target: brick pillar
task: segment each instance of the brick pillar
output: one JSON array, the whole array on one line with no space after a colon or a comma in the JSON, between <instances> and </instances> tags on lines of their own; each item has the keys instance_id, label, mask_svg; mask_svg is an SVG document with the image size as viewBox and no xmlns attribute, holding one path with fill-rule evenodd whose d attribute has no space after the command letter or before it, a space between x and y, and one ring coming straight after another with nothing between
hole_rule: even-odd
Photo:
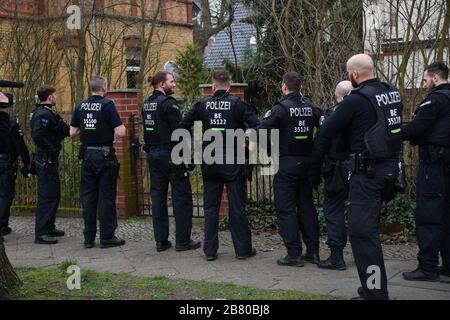
<instances>
[{"instance_id":1,"label":"brick pillar","mask_svg":"<svg viewBox=\"0 0 450 320\"><path fill-rule=\"evenodd\" d=\"M245 90L247 89L248 85L239 83L233 83L230 90L230 95L237 96L241 98L243 100L245 100ZM229 204L227 192L226 188L225 186L221 202L221 205L219 213L220 219L223 219L228 214L229 210ZM212 85L201 85L202 93L202 95L204 98L213 94L212 89Z\"/></svg>"},{"instance_id":2,"label":"brick pillar","mask_svg":"<svg viewBox=\"0 0 450 320\"><path fill-rule=\"evenodd\" d=\"M120 172L120 177L118 183L117 201L116 205L119 218L126 219L132 216L142 215L143 208L139 204L139 198L142 194L142 170L140 169L139 162L133 164L132 158L131 136L133 129L131 126L131 116L135 115L135 125L134 129L136 138L139 138L140 130L139 121L139 109L137 101L138 90L130 89L120 89L116 90L111 90L106 97L114 101L121 119L127 129L127 133L126 137L122 139L118 139L114 145L118 159L121 163Z\"/></svg>"}]
</instances>

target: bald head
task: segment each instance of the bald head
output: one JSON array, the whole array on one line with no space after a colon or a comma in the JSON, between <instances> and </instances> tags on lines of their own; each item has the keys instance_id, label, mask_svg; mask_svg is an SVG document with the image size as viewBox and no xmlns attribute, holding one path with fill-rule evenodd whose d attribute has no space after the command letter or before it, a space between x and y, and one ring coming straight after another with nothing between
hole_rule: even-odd
<instances>
[{"instance_id":1,"label":"bald head","mask_svg":"<svg viewBox=\"0 0 450 320\"><path fill-rule=\"evenodd\" d=\"M365 54L359 54L350 58L347 63L347 71L354 87L357 87L361 83L368 80L375 78L374 71L374 64L373 60L369 55Z\"/></svg>"},{"instance_id":2,"label":"bald head","mask_svg":"<svg viewBox=\"0 0 450 320\"><path fill-rule=\"evenodd\" d=\"M8 103L9 101L8 97L2 93L0 91L0 103Z\"/></svg>"},{"instance_id":3,"label":"bald head","mask_svg":"<svg viewBox=\"0 0 450 320\"><path fill-rule=\"evenodd\" d=\"M339 83L336 88L335 95L336 101L339 102L354 89L353 85L352 85L351 81L346 80Z\"/></svg>"}]
</instances>

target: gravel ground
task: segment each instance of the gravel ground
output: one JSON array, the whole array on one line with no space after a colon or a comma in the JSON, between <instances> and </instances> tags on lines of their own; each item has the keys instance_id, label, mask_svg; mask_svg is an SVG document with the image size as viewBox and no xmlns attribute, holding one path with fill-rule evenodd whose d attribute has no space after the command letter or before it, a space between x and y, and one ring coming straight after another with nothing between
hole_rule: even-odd
<instances>
[{"instance_id":1,"label":"gravel ground","mask_svg":"<svg viewBox=\"0 0 450 320\"><path fill-rule=\"evenodd\" d=\"M130 241L144 241L153 242L153 228L150 216L128 220L120 220L118 229L116 235ZM384 254L386 259L407 260L415 260L418 249L415 243L408 244L388 245L383 245ZM283 248L283 244L279 235L265 234L253 235L253 241L254 245L259 251L268 252L278 250ZM80 218L57 218L57 227L65 231L68 236L83 239L83 220ZM28 216L11 216L10 226L17 234L34 235L34 217ZM203 219L194 218L193 239L203 239ZM230 232L226 231L222 231L219 236L221 245L228 246L232 245ZM326 243L326 237L321 238L321 257L325 259L329 252ZM174 221L172 220L170 226L171 239L174 240ZM345 255L351 257L351 249L349 245L345 248Z\"/></svg>"}]
</instances>

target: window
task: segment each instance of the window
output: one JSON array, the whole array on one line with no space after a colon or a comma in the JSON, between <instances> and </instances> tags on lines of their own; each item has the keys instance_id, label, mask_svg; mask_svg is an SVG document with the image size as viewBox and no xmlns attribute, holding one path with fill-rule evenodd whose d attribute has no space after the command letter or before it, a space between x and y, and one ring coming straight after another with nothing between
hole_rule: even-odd
<instances>
[{"instance_id":1,"label":"window","mask_svg":"<svg viewBox=\"0 0 450 320\"><path fill-rule=\"evenodd\" d=\"M137 87L137 77L140 71L140 61L135 59L127 59L127 66L126 70L127 76L127 88L132 89L136 89Z\"/></svg>"}]
</instances>

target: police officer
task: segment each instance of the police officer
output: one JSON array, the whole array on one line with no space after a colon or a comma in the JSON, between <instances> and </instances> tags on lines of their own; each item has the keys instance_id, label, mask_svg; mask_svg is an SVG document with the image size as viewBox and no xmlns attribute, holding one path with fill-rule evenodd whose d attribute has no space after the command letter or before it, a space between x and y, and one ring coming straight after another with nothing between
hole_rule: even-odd
<instances>
[{"instance_id":1,"label":"police officer","mask_svg":"<svg viewBox=\"0 0 450 320\"><path fill-rule=\"evenodd\" d=\"M79 103L76 107L72 116L70 132L72 138L80 135L81 144L80 149L80 156L82 160L80 193L83 210L83 214L85 226L84 233L84 244L86 248L94 248L97 229L97 212L99 217L100 227L100 242L101 248L115 247L124 245L125 241L116 237L115 232L117 225L116 198L117 190L117 183L120 165L117 159L113 145L115 137L123 138L126 134L126 129L121 120L113 101L105 98L107 91L107 82L105 78L100 76L95 76L90 80L91 97Z\"/></svg>"},{"instance_id":2,"label":"police officer","mask_svg":"<svg viewBox=\"0 0 450 320\"><path fill-rule=\"evenodd\" d=\"M173 75L164 71L156 73L149 81L155 91L144 103L142 111L144 130L145 149L148 153L148 161L150 170L151 182L152 215L157 251L161 252L168 249L173 245L168 241L169 233L169 223L167 203L169 181L172 188L173 209L176 226L176 251L182 251L193 250L201 247L201 241L191 240L193 210L192 191L188 173L184 165L175 166L171 161L172 144L171 140L172 132L177 129L182 117L176 101L172 96L176 87Z\"/></svg>"},{"instance_id":3,"label":"police officer","mask_svg":"<svg viewBox=\"0 0 450 320\"><path fill-rule=\"evenodd\" d=\"M449 206L450 200L450 85L448 81L449 68L439 61L428 66L425 70L423 78L423 86L429 94L416 110L413 120L403 126L403 136L405 140L409 140L411 144L419 146L419 158L420 162L418 171L416 197L417 197L416 226L417 240L419 248L418 261L418 268L411 272L406 272L402 275L406 280L417 281L438 281L441 275L450 276L450 210ZM439 251L443 262L441 269L439 269Z\"/></svg>"},{"instance_id":4,"label":"police officer","mask_svg":"<svg viewBox=\"0 0 450 320\"><path fill-rule=\"evenodd\" d=\"M274 179L275 206L278 217L279 231L287 250L287 256L279 259L277 263L284 266L304 266L302 255L302 245L300 239L300 232L307 246L308 260L318 263L319 243L319 225L317 213L314 205L312 189L308 179L308 173L310 157L313 145L314 128L318 128L321 115L321 111L313 106L310 100L301 95L301 83L299 73L293 72L284 74L281 88L285 99L277 103L266 115L258 129L280 129L280 155L279 170Z\"/></svg>"},{"instance_id":5,"label":"police officer","mask_svg":"<svg viewBox=\"0 0 450 320\"><path fill-rule=\"evenodd\" d=\"M321 128L313 155L311 182L315 188L323 159L333 138L343 131L348 133L352 163L349 196L348 218L349 236L355 261L362 286L358 289L359 299L388 299L387 279L379 232L379 220L382 201L389 200L387 196L392 196L396 180L399 173L398 163L402 144L401 130L403 105L398 90L391 86L380 82L374 75L374 64L371 56L361 54L352 57L347 63L347 71L355 89L341 103L339 107L325 122ZM379 277L380 286L368 287L368 280L374 274Z\"/></svg>"},{"instance_id":6,"label":"police officer","mask_svg":"<svg viewBox=\"0 0 450 320\"><path fill-rule=\"evenodd\" d=\"M219 212L224 185L226 185L228 191L230 228L233 241L236 258L245 259L255 256L257 251L252 247L251 233L245 213L245 199L244 170L243 165L239 164L235 157L234 163L226 163L226 147L216 151L215 156L222 158L212 164L202 164L202 171L204 186L205 239L204 244L204 252L208 261L215 261L218 257L217 253L219 245L218 235L219 223ZM229 74L223 70L216 70L213 74L213 83L212 87L214 95L195 105L185 116L180 125L182 128L189 129L193 126L195 121L203 121L203 132L221 134L223 138L224 147L227 143L226 131L235 132L239 129L255 128L260 124L254 108L236 97L229 94L231 85ZM238 153L234 151L234 156Z\"/></svg>"},{"instance_id":7,"label":"police officer","mask_svg":"<svg viewBox=\"0 0 450 320\"><path fill-rule=\"evenodd\" d=\"M25 178L30 177L30 166L31 162L27 146L24 141L24 135L16 120L10 117L9 124L9 131L7 131L7 122L5 121L8 116L7 109L11 107L12 105L7 97L0 93L0 116L4 121L2 125L3 129L8 133L3 136L5 140L0 142L4 150L0 152L0 161L2 169L0 171L0 235L3 236L10 234L12 231L9 225L10 209L14 199L15 193L15 184L18 166L18 158L20 155L23 165L21 171Z\"/></svg>"},{"instance_id":8,"label":"police officer","mask_svg":"<svg viewBox=\"0 0 450 320\"><path fill-rule=\"evenodd\" d=\"M33 162L38 176L38 199L36 213L35 238L35 243L40 244L55 244L59 241L55 238L64 236L64 231L56 229L55 223L56 215L60 201L61 193L60 188L59 165L59 155L62 148L61 144L64 139L69 136L69 127L65 124L63 120L53 108L56 104L57 98L56 89L47 85L43 85L36 91L40 102L34 107L30 116L30 121L31 135L36 146Z\"/></svg>"},{"instance_id":9,"label":"police officer","mask_svg":"<svg viewBox=\"0 0 450 320\"><path fill-rule=\"evenodd\" d=\"M346 264L343 257L343 250L347 243L347 234L345 214L346 204L348 193L348 178L350 166L348 147L348 140L343 131L332 141L330 149L326 156L322 170L324 181L325 197L323 207L324 216L326 221L328 238L327 243L331 251L330 257L318 264L318 268L340 270L346 270ZM336 105L325 113L321 120L321 125L339 108L342 101L350 92L353 88L351 81L342 81L337 85L335 93Z\"/></svg>"}]
</instances>

